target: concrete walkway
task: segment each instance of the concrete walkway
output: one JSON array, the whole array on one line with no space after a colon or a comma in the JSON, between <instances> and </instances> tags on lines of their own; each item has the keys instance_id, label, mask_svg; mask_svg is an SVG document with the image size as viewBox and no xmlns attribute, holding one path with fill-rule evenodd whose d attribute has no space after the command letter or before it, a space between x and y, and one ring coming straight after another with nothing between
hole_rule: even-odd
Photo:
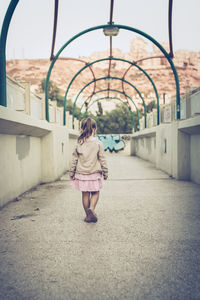
<instances>
[{"instance_id":1,"label":"concrete walkway","mask_svg":"<svg viewBox=\"0 0 200 300\"><path fill-rule=\"evenodd\" d=\"M84 215L81 203L81 196L79 192L71 189L68 177L64 176L61 181L50 184L41 185L21 197L0 211L0 299L31 300L53 300L57 299L62 300L130 299L153 300L196 300L200 298L200 186L189 182L177 181L170 178L164 173L153 168L151 164L134 157L125 156L114 154L108 154L108 159L110 174L109 180L105 182L96 211L100 222L89 224L83 222Z\"/></svg>"}]
</instances>

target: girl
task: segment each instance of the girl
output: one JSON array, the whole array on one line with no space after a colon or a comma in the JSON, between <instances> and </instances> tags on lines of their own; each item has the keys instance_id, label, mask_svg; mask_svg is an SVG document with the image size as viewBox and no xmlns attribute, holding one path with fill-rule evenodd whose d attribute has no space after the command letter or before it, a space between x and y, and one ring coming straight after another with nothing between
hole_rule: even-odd
<instances>
[{"instance_id":1,"label":"girl","mask_svg":"<svg viewBox=\"0 0 200 300\"><path fill-rule=\"evenodd\" d=\"M84 209L86 213L86 218L83 220L86 222L97 222L97 216L94 211L99 198L99 191L102 186L101 178L103 173L105 181L108 177L108 170L106 161L104 155L104 151L102 143L94 137L97 128L96 123L92 118L86 118L81 123L81 133L78 139L77 144L73 153L72 161L70 169L70 178L72 181L72 186L82 192L82 201Z\"/></svg>"}]
</instances>

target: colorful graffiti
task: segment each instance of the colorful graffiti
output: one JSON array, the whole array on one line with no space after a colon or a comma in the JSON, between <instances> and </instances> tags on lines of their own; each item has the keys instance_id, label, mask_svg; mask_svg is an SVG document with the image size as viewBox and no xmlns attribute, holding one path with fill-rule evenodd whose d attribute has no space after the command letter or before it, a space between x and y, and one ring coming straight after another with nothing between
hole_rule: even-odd
<instances>
[{"instance_id":1,"label":"colorful graffiti","mask_svg":"<svg viewBox=\"0 0 200 300\"><path fill-rule=\"evenodd\" d=\"M121 140L119 135L115 136L109 135L105 135L107 136L98 136L98 139L102 142L104 147L104 151L109 150L111 152L115 151L116 152L117 152L124 149L125 147L125 142L122 140Z\"/></svg>"}]
</instances>

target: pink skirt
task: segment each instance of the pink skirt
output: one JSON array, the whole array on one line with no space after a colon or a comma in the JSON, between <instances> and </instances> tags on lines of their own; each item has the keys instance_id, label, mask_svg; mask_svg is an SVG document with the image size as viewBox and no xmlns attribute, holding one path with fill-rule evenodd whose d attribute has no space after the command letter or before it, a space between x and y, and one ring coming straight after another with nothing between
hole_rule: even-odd
<instances>
[{"instance_id":1,"label":"pink skirt","mask_svg":"<svg viewBox=\"0 0 200 300\"><path fill-rule=\"evenodd\" d=\"M99 191L102 187L102 177L101 173L87 174L89 175L84 174L80 174L76 173L74 178L71 183L71 186L76 189L83 192L94 192Z\"/></svg>"}]
</instances>

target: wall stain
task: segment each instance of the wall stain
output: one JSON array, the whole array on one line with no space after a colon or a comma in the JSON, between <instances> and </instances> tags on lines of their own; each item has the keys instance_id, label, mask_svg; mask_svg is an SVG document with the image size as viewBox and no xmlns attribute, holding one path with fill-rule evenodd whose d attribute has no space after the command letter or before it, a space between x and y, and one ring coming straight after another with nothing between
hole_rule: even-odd
<instances>
[{"instance_id":1,"label":"wall stain","mask_svg":"<svg viewBox=\"0 0 200 300\"><path fill-rule=\"evenodd\" d=\"M30 148L30 137L28 136L16 136L16 154L18 155L18 159L21 160L22 160L29 154Z\"/></svg>"}]
</instances>

